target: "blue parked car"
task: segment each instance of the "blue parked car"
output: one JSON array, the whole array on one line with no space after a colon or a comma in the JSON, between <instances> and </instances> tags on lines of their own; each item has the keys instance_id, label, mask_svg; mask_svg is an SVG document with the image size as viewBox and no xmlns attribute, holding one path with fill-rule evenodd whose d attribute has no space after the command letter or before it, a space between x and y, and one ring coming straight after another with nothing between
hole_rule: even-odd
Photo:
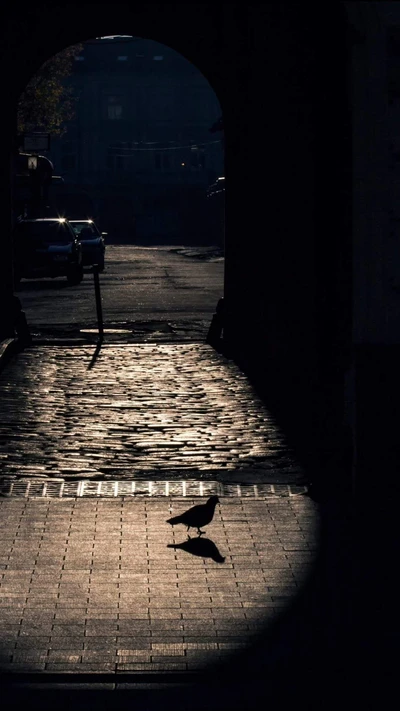
<instances>
[{"instance_id":1,"label":"blue parked car","mask_svg":"<svg viewBox=\"0 0 400 711\"><path fill-rule=\"evenodd\" d=\"M82 253L81 245L70 223L64 218L39 218L20 220L16 225L14 231L14 277L16 285L23 278L37 278L66 276L69 283L73 285L81 283L83 276Z\"/></svg>"},{"instance_id":2,"label":"blue parked car","mask_svg":"<svg viewBox=\"0 0 400 711\"><path fill-rule=\"evenodd\" d=\"M108 234L99 230L94 221L90 219L82 220L73 220L69 221L78 239L82 246L83 266L90 266L97 264L100 272L104 270L105 262L105 242L104 237Z\"/></svg>"}]
</instances>

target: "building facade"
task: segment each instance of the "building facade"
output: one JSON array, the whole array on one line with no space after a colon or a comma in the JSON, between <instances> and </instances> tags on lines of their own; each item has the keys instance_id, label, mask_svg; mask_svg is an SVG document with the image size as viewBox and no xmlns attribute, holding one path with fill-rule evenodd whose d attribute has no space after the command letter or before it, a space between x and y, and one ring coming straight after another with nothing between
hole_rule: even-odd
<instances>
[{"instance_id":1,"label":"building facade","mask_svg":"<svg viewBox=\"0 0 400 711\"><path fill-rule=\"evenodd\" d=\"M93 195L95 216L112 238L124 239L171 238L191 240L204 238L205 223L201 220L207 185L224 173L223 146L219 133L211 133L210 129L222 113L216 94L199 70L179 53L167 46L151 40L127 36L100 37L86 42L83 50L75 59L72 75L67 80L77 98L75 118L69 123L64 137L52 139L51 157L56 173L62 176L66 184L78 186Z\"/></svg>"}]
</instances>

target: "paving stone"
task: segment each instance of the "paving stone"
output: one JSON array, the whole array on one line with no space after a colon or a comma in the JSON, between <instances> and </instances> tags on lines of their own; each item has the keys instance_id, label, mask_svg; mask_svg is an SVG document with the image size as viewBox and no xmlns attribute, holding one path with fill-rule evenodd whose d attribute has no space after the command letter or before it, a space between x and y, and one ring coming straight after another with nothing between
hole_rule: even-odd
<instances>
[{"instance_id":1,"label":"paving stone","mask_svg":"<svg viewBox=\"0 0 400 711\"><path fill-rule=\"evenodd\" d=\"M148 619L150 614L150 608L144 606L140 608L136 606L133 608L130 606L123 609L119 608L118 611L118 616L120 620L130 620L132 621L137 620Z\"/></svg>"},{"instance_id":2,"label":"paving stone","mask_svg":"<svg viewBox=\"0 0 400 711\"><path fill-rule=\"evenodd\" d=\"M116 668L113 662L108 663L103 661L91 662L84 663L82 662L77 663L65 661L59 662L48 662L45 667L46 671L53 672L60 672L58 673L66 672L71 674L100 673L114 672ZM71 688L68 682L68 689ZM48 689L48 682L46 687Z\"/></svg>"},{"instance_id":3,"label":"paving stone","mask_svg":"<svg viewBox=\"0 0 400 711\"><path fill-rule=\"evenodd\" d=\"M138 635L133 637L123 636L117 636L117 646L121 647L125 650L133 649L131 650L150 649L151 647L150 637Z\"/></svg>"},{"instance_id":4,"label":"paving stone","mask_svg":"<svg viewBox=\"0 0 400 711\"><path fill-rule=\"evenodd\" d=\"M163 643L168 642L183 643L184 639L183 632L179 633L176 631L172 631L164 630L160 631L152 632L151 637L151 641L162 644Z\"/></svg>"},{"instance_id":5,"label":"paving stone","mask_svg":"<svg viewBox=\"0 0 400 711\"><path fill-rule=\"evenodd\" d=\"M184 626L184 621L180 618L177 620L150 618L150 629L154 632L158 630L178 631L183 630Z\"/></svg>"},{"instance_id":6,"label":"paving stone","mask_svg":"<svg viewBox=\"0 0 400 711\"><path fill-rule=\"evenodd\" d=\"M19 635L21 637L31 637L31 638L35 637L39 638L46 635L47 636L51 634L52 628L52 624L42 624L37 626L28 624L22 624Z\"/></svg>"},{"instance_id":7,"label":"paving stone","mask_svg":"<svg viewBox=\"0 0 400 711\"><path fill-rule=\"evenodd\" d=\"M16 641L16 649L36 649L40 647L44 648L49 646L50 636L31 636L27 637L23 636L19 636Z\"/></svg>"},{"instance_id":8,"label":"paving stone","mask_svg":"<svg viewBox=\"0 0 400 711\"><path fill-rule=\"evenodd\" d=\"M62 662L75 664L81 661L83 652L81 654L76 652L78 651L74 648L70 649L66 649L58 650L51 649L49 650L48 659L50 663L54 662L58 663Z\"/></svg>"},{"instance_id":9,"label":"paving stone","mask_svg":"<svg viewBox=\"0 0 400 711\"><path fill-rule=\"evenodd\" d=\"M56 636L77 637L84 633L85 629L85 625L83 620L80 624L69 624L65 625L61 624L57 624L56 619L55 622L52 626L51 629L53 635Z\"/></svg>"},{"instance_id":10,"label":"paving stone","mask_svg":"<svg viewBox=\"0 0 400 711\"><path fill-rule=\"evenodd\" d=\"M117 664L117 671L156 672L173 672L186 671L187 667L186 663L176 663L175 658L173 662L166 662L164 658L160 663L150 663L152 662L144 663L140 662Z\"/></svg>"},{"instance_id":11,"label":"paving stone","mask_svg":"<svg viewBox=\"0 0 400 711\"><path fill-rule=\"evenodd\" d=\"M124 664L130 664L140 662L146 662L150 663L153 659L151 655L150 650L145 650L138 649L134 650L118 650L116 659L116 663L120 669ZM173 658L172 661L176 661Z\"/></svg>"},{"instance_id":12,"label":"paving stone","mask_svg":"<svg viewBox=\"0 0 400 711\"><path fill-rule=\"evenodd\" d=\"M33 658L25 661L13 658L12 662L2 664L2 671L5 672L9 671L13 673L34 672L44 672L46 668L46 661L37 661Z\"/></svg>"},{"instance_id":13,"label":"paving stone","mask_svg":"<svg viewBox=\"0 0 400 711\"><path fill-rule=\"evenodd\" d=\"M44 662L48 659L47 650L46 648L41 649L40 646L34 650L18 650L18 649L13 652L13 661L19 663L38 662Z\"/></svg>"},{"instance_id":14,"label":"paving stone","mask_svg":"<svg viewBox=\"0 0 400 711\"><path fill-rule=\"evenodd\" d=\"M86 639L83 635L79 636L72 637L63 635L59 636L55 635L52 635L48 644L49 650L54 650L77 649L83 650L84 646L84 640Z\"/></svg>"}]
</instances>

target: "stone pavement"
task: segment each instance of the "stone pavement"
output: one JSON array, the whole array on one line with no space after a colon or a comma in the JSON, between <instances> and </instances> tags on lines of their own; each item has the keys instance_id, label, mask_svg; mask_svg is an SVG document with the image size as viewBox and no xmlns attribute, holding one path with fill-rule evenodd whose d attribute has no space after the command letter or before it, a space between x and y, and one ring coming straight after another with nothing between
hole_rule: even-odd
<instances>
[{"instance_id":1,"label":"stone pavement","mask_svg":"<svg viewBox=\"0 0 400 711\"><path fill-rule=\"evenodd\" d=\"M184 526L169 527L165 519L204 499L118 497L112 500L93 499L0 499L1 554L0 595L0 665L3 671L93 672L154 671L196 671L208 664L213 664L252 642L262 629L273 621L301 590L315 561L319 532L316 504L307 497L272 497L259 500L223 498L204 537L188 539Z\"/></svg>"},{"instance_id":2,"label":"stone pavement","mask_svg":"<svg viewBox=\"0 0 400 711\"><path fill-rule=\"evenodd\" d=\"M2 484L0 503L1 550L0 555L0 669L10 680L27 676L37 690L38 679L69 686L72 679L96 679L98 688L121 691L160 684L160 678L189 679L191 674L217 677L239 660L241 669L259 666L261 684L279 663L296 653L306 657L311 638L310 615L318 615L314 628L323 635L313 593L307 597L321 547L320 506L304 494L304 474L267 410L235 365L203 344L105 345L94 359L92 347L33 347L15 356L0 375L0 416ZM221 501L204 537L188 539L184 526L170 527L165 519L205 499L217 486ZM304 596L313 612L298 613L296 626L283 620ZM332 627L337 623L333 586L329 612ZM168 708L215 708L192 700L189 705ZM262 652L253 652L263 639ZM237 708L256 708L241 702ZM232 698L227 708L236 708Z\"/></svg>"},{"instance_id":3,"label":"stone pavement","mask_svg":"<svg viewBox=\"0 0 400 711\"><path fill-rule=\"evenodd\" d=\"M237 366L207 345L188 343L166 344L103 345L96 359L94 346L68 348L45 346L29 348L14 358L0 378L0 456L2 477L96 481L161 480L199 479L203 481L304 484L304 474L268 411Z\"/></svg>"}]
</instances>

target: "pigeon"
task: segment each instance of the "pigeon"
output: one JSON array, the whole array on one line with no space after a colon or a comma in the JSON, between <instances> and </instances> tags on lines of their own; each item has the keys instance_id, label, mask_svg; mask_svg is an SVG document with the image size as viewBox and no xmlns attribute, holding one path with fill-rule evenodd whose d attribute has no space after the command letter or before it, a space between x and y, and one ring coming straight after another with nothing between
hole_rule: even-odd
<instances>
[{"instance_id":1,"label":"pigeon","mask_svg":"<svg viewBox=\"0 0 400 711\"><path fill-rule=\"evenodd\" d=\"M182 514L171 518L165 521L173 526L181 523L187 526L187 531L191 528L197 528L199 535L202 535L201 526L205 526L212 521L217 503L219 503L219 497L214 495L210 497L205 504L195 505Z\"/></svg>"},{"instance_id":2,"label":"pigeon","mask_svg":"<svg viewBox=\"0 0 400 711\"><path fill-rule=\"evenodd\" d=\"M218 563L222 563L226 560L220 553L214 542L206 538L202 539L199 535L199 537L193 538L188 537L188 540L179 544L167 544L168 548L180 549L192 554L192 555L199 556L203 558L210 558Z\"/></svg>"}]
</instances>

